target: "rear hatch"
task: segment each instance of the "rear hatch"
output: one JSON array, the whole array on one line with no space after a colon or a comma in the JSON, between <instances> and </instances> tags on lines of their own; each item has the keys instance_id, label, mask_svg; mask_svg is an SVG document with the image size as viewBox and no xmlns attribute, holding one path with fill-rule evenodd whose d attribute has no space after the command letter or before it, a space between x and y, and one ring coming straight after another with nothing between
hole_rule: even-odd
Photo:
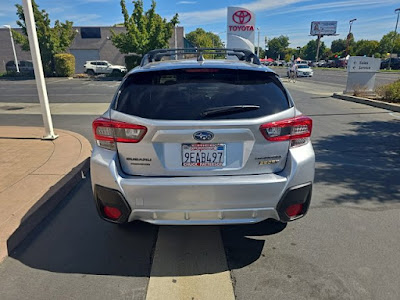
<instances>
[{"instance_id":1,"label":"rear hatch","mask_svg":"<svg viewBox=\"0 0 400 300\"><path fill-rule=\"evenodd\" d=\"M262 174L282 171L285 166L290 141L268 141L260 130L260 126L276 121L294 117L295 111L284 88L273 72L215 68L211 69L204 68L138 72L130 75L121 86L110 111L110 119L116 121L140 126L135 129L141 137L133 142L117 142L117 150L122 170L128 175L159 176L194 176Z\"/></svg>"}]
</instances>

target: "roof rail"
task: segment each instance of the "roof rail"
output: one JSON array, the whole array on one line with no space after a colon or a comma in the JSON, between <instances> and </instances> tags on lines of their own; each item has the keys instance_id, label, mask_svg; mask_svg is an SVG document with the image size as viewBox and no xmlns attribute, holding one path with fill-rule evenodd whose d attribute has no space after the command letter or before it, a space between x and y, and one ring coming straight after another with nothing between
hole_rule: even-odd
<instances>
[{"instance_id":1,"label":"roof rail","mask_svg":"<svg viewBox=\"0 0 400 300\"><path fill-rule=\"evenodd\" d=\"M176 60L178 59L178 55L181 56L186 54L196 56L198 61L203 61L204 59L203 54L223 55L228 56L236 56L240 60L249 62L257 65L261 65L259 58L251 51L246 49L232 48L173 48L169 49L157 49L149 51L148 53L144 55L141 61L140 67L152 62L159 61L164 57L169 57Z\"/></svg>"}]
</instances>

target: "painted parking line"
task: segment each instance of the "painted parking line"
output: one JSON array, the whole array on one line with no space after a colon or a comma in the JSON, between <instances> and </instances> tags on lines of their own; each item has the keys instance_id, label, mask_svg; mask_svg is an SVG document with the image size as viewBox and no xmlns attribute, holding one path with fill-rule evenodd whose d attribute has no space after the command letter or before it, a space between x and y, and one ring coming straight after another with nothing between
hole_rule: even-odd
<instances>
[{"instance_id":1,"label":"painted parking line","mask_svg":"<svg viewBox=\"0 0 400 300\"><path fill-rule=\"evenodd\" d=\"M160 226L147 293L146 300L214 299L223 300L235 300L233 288L220 233L219 226Z\"/></svg>"}]
</instances>

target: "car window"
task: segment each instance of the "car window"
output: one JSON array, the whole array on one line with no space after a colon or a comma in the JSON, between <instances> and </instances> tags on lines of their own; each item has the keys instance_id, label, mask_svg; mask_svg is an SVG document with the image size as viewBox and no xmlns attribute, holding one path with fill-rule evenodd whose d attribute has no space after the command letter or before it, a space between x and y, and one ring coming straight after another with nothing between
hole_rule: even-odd
<instances>
[{"instance_id":1,"label":"car window","mask_svg":"<svg viewBox=\"0 0 400 300\"><path fill-rule=\"evenodd\" d=\"M262 72L237 70L217 69L209 70L204 68L200 73L198 68L180 70L136 73L129 76L122 86L115 104L115 110L128 114L151 119L174 120L198 120L203 119L202 114L205 110L218 107L237 105L259 105L260 109L221 116L215 116L214 119L230 119L255 118L280 112L290 107L291 105L285 90L275 74Z\"/></svg>"},{"instance_id":2,"label":"car window","mask_svg":"<svg viewBox=\"0 0 400 300\"><path fill-rule=\"evenodd\" d=\"M301 65L297 67L301 69L304 68L309 68L309 67L304 65Z\"/></svg>"}]
</instances>

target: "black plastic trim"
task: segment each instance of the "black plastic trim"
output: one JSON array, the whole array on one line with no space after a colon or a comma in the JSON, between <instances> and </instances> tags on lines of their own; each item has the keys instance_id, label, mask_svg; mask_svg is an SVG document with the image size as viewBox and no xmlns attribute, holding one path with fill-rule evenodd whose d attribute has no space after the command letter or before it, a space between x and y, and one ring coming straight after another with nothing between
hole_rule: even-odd
<instances>
[{"instance_id":1,"label":"black plastic trim","mask_svg":"<svg viewBox=\"0 0 400 300\"><path fill-rule=\"evenodd\" d=\"M95 185L94 192L94 197L96 205L97 210L101 218L107 221L114 223L122 224L123 223L127 223L132 210L127 202L123 196L119 191L101 186L99 185ZM109 206L117 208L121 211L121 215L119 219L115 220L110 219L105 216L103 210L104 206Z\"/></svg>"},{"instance_id":2,"label":"black plastic trim","mask_svg":"<svg viewBox=\"0 0 400 300\"><path fill-rule=\"evenodd\" d=\"M313 183L309 182L298 186L292 187L285 191L284 195L282 197L277 206L277 211L282 222L287 222L295 220L305 216L308 211L311 200L312 192L312 184ZM288 207L294 204L303 204L303 210L300 215L291 218L285 212Z\"/></svg>"}]
</instances>

